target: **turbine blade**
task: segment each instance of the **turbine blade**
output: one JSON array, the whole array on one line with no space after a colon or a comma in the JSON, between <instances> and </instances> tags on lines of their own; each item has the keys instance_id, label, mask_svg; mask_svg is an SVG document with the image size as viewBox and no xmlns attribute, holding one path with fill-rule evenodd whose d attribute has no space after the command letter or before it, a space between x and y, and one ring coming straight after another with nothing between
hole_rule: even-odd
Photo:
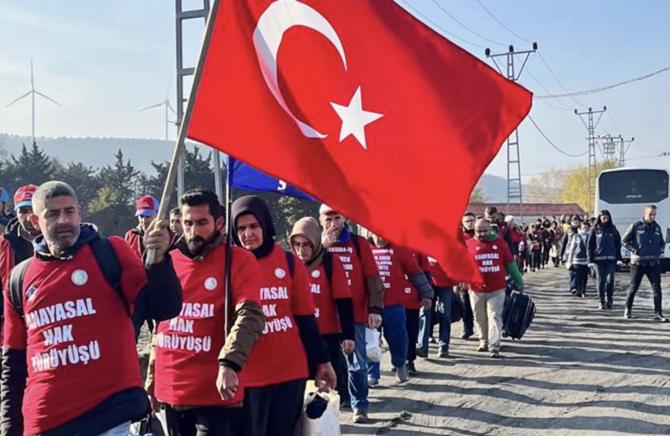
<instances>
[{"instance_id":1,"label":"turbine blade","mask_svg":"<svg viewBox=\"0 0 670 436\"><path fill-rule=\"evenodd\" d=\"M59 106L63 106L60 103L42 93L38 91L33 91L38 95L39 95L44 98Z\"/></svg>"},{"instance_id":2,"label":"turbine blade","mask_svg":"<svg viewBox=\"0 0 670 436\"><path fill-rule=\"evenodd\" d=\"M151 109L159 107L164 105L166 103L162 102L150 106L144 107L146 108L139 109L139 112L142 112Z\"/></svg>"},{"instance_id":3,"label":"turbine blade","mask_svg":"<svg viewBox=\"0 0 670 436\"><path fill-rule=\"evenodd\" d=\"M15 99L4 107L8 107L12 105L22 99L28 96L32 93L32 91L28 91L28 92Z\"/></svg>"}]
</instances>

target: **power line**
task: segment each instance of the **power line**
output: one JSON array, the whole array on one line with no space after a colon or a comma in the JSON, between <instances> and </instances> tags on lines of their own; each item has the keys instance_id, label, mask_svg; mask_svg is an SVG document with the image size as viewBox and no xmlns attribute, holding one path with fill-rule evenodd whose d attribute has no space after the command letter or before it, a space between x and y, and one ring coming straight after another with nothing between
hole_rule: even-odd
<instances>
[{"instance_id":1,"label":"power line","mask_svg":"<svg viewBox=\"0 0 670 436\"><path fill-rule=\"evenodd\" d=\"M448 31L438 23L426 16L409 4L405 2L400 0L395 1L400 4L407 9L413 12L414 15L420 17L424 23L430 23L434 28L438 29L443 33L463 43L479 48L485 48L484 46L470 41L463 38L453 33Z\"/></svg>"},{"instance_id":2,"label":"power line","mask_svg":"<svg viewBox=\"0 0 670 436\"><path fill-rule=\"evenodd\" d=\"M546 141L554 148L561 153L566 156L575 158L582 157L588 153L588 151L580 154L575 154L569 153L564 151L553 142L542 130L539 126L530 115L527 117L533 125Z\"/></svg>"},{"instance_id":3,"label":"power line","mask_svg":"<svg viewBox=\"0 0 670 436\"><path fill-rule=\"evenodd\" d=\"M569 92L562 94L552 94L537 96L534 98L541 99L558 98L578 96L581 95L586 95L601 92L622 86L638 81L645 80L670 70L670 66L666 66L658 70L641 76L602 87L574 92Z\"/></svg>"},{"instance_id":4,"label":"power line","mask_svg":"<svg viewBox=\"0 0 670 436\"><path fill-rule=\"evenodd\" d=\"M484 40L493 44L501 46L505 46L505 44L499 42L491 39L479 33L462 22L453 15L446 10L437 0L433 0L433 2L441 11L455 22L460 26L474 35Z\"/></svg>"},{"instance_id":5,"label":"power line","mask_svg":"<svg viewBox=\"0 0 670 436\"><path fill-rule=\"evenodd\" d=\"M565 93L569 93L568 89L564 85L557 75L549 65L545 58L544 58L540 52L539 55L541 61L549 72L553 77L558 84ZM586 106L574 96L569 96L578 106L582 107Z\"/></svg>"},{"instance_id":6,"label":"power line","mask_svg":"<svg viewBox=\"0 0 670 436\"><path fill-rule=\"evenodd\" d=\"M568 111L572 112L573 108L570 107L564 103L560 100L555 100L560 106L555 105L550 103L550 100L539 100L543 103L555 109L563 111ZM528 74L534 82L536 82L538 86L542 88L545 92L550 93L547 87L544 86L539 80L532 72L530 68L526 68Z\"/></svg>"},{"instance_id":7,"label":"power line","mask_svg":"<svg viewBox=\"0 0 670 436\"><path fill-rule=\"evenodd\" d=\"M532 44L533 42L521 36L515 32L507 26L501 21L487 8L484 5L480 0L476 0L477 2L480 6L490 17L511 34L516 37L528 43Z\"/></svg>"}]
</instances>

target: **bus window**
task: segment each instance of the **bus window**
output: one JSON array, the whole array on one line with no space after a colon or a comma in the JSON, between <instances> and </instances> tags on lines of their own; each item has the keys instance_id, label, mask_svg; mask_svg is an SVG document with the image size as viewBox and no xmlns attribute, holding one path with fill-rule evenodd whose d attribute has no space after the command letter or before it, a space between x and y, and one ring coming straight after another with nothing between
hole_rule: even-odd
<instances>
[{"instance_id":1,"label":"bus window","mask_svg":"<svg viewBox=\"0 0 670 436\"><path fill-rule=\"evenodd\" d=\"M656 203L668 198L668 176L666 172L662 170L630 170L618 172L601 173L599 180L599 194L601 200L611 204L642 203Z\"/></svg>"}]
</instances>

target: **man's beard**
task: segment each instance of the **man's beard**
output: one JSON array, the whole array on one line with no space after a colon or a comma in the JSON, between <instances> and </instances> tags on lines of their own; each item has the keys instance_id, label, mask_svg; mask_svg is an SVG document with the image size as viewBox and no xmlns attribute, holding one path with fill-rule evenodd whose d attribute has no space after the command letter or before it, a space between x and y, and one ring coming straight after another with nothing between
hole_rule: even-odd
<instances>
[{"instance_id":1,"label":"man's beard","mask_svg":"<svg viewBox=\"0 0 670 436\"><path fill-rule=\"evenodd\" d=\"M195 236L191 239L186 241L187 246L189 253L193 256L197 256L202 254L206 247L216 240L218 233L214 232L207 240L199 236Z\"/></svg>"}]
</instances>

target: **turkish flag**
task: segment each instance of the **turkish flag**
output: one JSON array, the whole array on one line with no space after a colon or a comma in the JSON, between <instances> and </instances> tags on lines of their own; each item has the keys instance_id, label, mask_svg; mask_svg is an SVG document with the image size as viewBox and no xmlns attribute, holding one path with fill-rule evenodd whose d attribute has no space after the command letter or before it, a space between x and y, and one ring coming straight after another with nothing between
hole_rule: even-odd
<instances>
[{"instance_id":1,"label":"turkish flag","mask_svg":"<svg viewBox=\"0 0 670 436\"><path fill-rule=\"evenodd\" d=\"M219 2L187 136L216 148L296 187L323 201L347 217L399 245L407 246L437 258L451 278L461 281L475 280L478 276L475 264L459 239L459 223L473 187L506 138L530 110L532 96L527 90L505 79L481 61L427 27L392 1L376 0L239 0Z\"/></svg>"}]
</instances>

